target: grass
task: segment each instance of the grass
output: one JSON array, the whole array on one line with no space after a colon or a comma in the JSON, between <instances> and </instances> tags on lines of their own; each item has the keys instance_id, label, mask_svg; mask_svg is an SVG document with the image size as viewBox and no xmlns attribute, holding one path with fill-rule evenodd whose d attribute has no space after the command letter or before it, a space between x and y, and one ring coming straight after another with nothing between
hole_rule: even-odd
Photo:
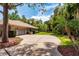
<instances>
[{"instance_id":1,"label":"grass","mask_svg":"<svg viewBox=\"0 0 79 59\"><path fill-rule=\"evenodd\" d=\"M35 33L38 35L52 35L52 32L37 32L39 33Z\"/></svg>"},{"instance_id":2,"label":"grass","mask_svg":"<svg viewBox=\"0 0 79 59\"><path fill-rule=\"evenodd\" d=\"M61 42L61 45L72 45L72 43L70 39L66 36L62 35L56 35L55 33L49 32L40 32L35 34L40 35L53 35L59 38Z\"/></svg>"},{"instance_id":3,"label":"grass","mask_svg":"<svg viewBox=\"0 0 79 59\"><path fill-rule=\"evenodd\" d=\"M68 38L68 36L63 35L59 36L61 35L56 36L61 40L61 45L71 45L74 44L70 41L72 40ZM79 40L74 41L77 43L75 44L79 44Z\"/></svg>"},{"instance_id":4,"label":"grass","mask_svg":"<svg viewBox=\"0 0 79 59\"><path fill-rule=\"evenodd\" d=\"M72 45L72 43L70 39L66 36L62 35L63 36L57 36L60 40L61 41L61 45Z\"/></svg>"}]
</instances>

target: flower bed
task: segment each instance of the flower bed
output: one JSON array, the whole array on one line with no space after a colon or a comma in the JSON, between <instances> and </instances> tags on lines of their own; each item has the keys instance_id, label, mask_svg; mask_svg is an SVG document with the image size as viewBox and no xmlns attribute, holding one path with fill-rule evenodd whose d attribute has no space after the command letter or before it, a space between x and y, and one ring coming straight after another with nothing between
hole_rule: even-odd
<instances>
[{"instance_id":1,"label":"flower bed","mask_svg":"<svg viewBox=\"0 0 79 59\"><path fill-rule=\"evenodd\" d=\"M9 42L4 43L0 42L0 48L4 48L12 46L19 44L22 40L22 39L18 37L13 37L15 38L9 38Z\"/></svg>"},{"instance_id":2,"label":"flower bed","mask_svg":"<svg viewBox=\"0 0 79 59\"><path fill-rule=\"evenodd\" d=\"M77 53L73 47L72 45L62 45L58 46L58 51L64 56L79 56L79 54L77 54Z\"/></svg>"}]
</instances>

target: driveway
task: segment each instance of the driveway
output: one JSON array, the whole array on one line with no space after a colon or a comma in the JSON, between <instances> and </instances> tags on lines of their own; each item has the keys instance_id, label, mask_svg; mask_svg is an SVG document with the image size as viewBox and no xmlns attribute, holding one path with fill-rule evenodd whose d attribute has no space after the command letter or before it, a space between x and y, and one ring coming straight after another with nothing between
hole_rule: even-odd
<instances>
[{"instance_id":1,"label":"driveway","mask_svg":"<svg viewBox=\"0 0 79 59\"><path fill-rule=\"evenodd\" d=\"M61 54L58 52L57 47L58 45L60 45L60 40L57 37L54 36L50 36L50 35L21 35L21 36L16 36L19 37L23 39L20 44L16 45L16 46L9 47L4 49L0 49L0 56L7 56L10 55L10 56L61 56ZM6 51L8 51L6 52ZM7 53L8 52L8 53Z\"/></svg>"},{"instance_id":2,"label":"driveway","mask_svg":"<svg viewBox=\"0 0 79 59\"><path fill-rule=\"evenodd\" d=\"M60 41L56 36L54 36L53 35L51 36L51 35L22 35L17 37L18 37L22 38L24 40L19 45L23 45L23 44L30 44L30 45L33 45L33 44L38 44L34 47L34 49L40 49L41 48L47 49L49 52L48 52L49 54L48 55L50 55L50 56L63 56L58 52L57 47L58 45L60 45L61 42ZM45 44L47 42L50 46L46 46L46 44ZM50 50L50 51L49 50ZM46 55L46 54L45 54Z\"/></svg>"},{"instance_id":3,"label":"driveway","mask_svg":"<svg viewBox=\"0 0 79 59\"><path fill-rule=\"evenodd\" d=\"M60 41L57 37L49 35L22 35L20 36L16 36L22 38L24 40L19 44L25 44L23 43L31 44L40 43L47 42L51 42L57 44L55 45L60 45Z\"/></svg>"}]
</instances>

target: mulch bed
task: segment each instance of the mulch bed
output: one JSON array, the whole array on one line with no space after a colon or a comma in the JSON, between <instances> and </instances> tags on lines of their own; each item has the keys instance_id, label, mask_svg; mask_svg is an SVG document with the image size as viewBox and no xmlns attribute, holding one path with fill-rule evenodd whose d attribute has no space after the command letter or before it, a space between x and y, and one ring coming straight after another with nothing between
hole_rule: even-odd
<instances>
[{"instance_id":1,"label":"mulch bed","mask_svg":"<svg viewBox=\"0 0 79 59\"><path fill-rule=\"evenodd\" d=\"M3 48L9 47L19 44L22 40L22 39L18 37L13 37L15 38L9 38L9 42L4 43L0 42L0 49Z\"/></svg>"},{"instance_id":2,"label":"mulch bed","mask_svg":"<svg viewBox=\"0 0 79 59\"><path fill-rule=\"evenodd\" d=\"M77 53L73 47L72 45L62 45L58 46L58 51L64 56L79 56L79 54L77 54Z\"/></svg>"}]
</instances>

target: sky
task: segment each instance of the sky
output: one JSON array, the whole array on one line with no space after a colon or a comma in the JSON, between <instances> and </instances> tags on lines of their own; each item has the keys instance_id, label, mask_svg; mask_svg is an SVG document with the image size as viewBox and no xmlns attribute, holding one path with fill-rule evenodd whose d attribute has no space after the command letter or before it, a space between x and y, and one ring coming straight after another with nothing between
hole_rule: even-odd
<instances>
[{"instance_id":1,"label":"sky","mask_svg":"<svg viewBox=\"0 0 79 59\"><path fill-rule=\"evenodd\" d=\"M15 9L18 11L18 14L21 18L23 14L26 18L33 18L38 20L42 19L41 20L45 21L49 20L50 16L53 15L55 7L59 4L57 3L46 3L44 6L44 7L46 10L47 11L43 14L41 14L41 11L39 11L41 7L36 6L33 8L27 6L27 4L22 5L24 6L19 6ZM0 19L4 18L3 17L1 13L0 14ZM14 11L14 10L10 10L9 13L15 12ZM0 5L0 10L2 10L3 9Z\"/></svg>"}]
</instances>

